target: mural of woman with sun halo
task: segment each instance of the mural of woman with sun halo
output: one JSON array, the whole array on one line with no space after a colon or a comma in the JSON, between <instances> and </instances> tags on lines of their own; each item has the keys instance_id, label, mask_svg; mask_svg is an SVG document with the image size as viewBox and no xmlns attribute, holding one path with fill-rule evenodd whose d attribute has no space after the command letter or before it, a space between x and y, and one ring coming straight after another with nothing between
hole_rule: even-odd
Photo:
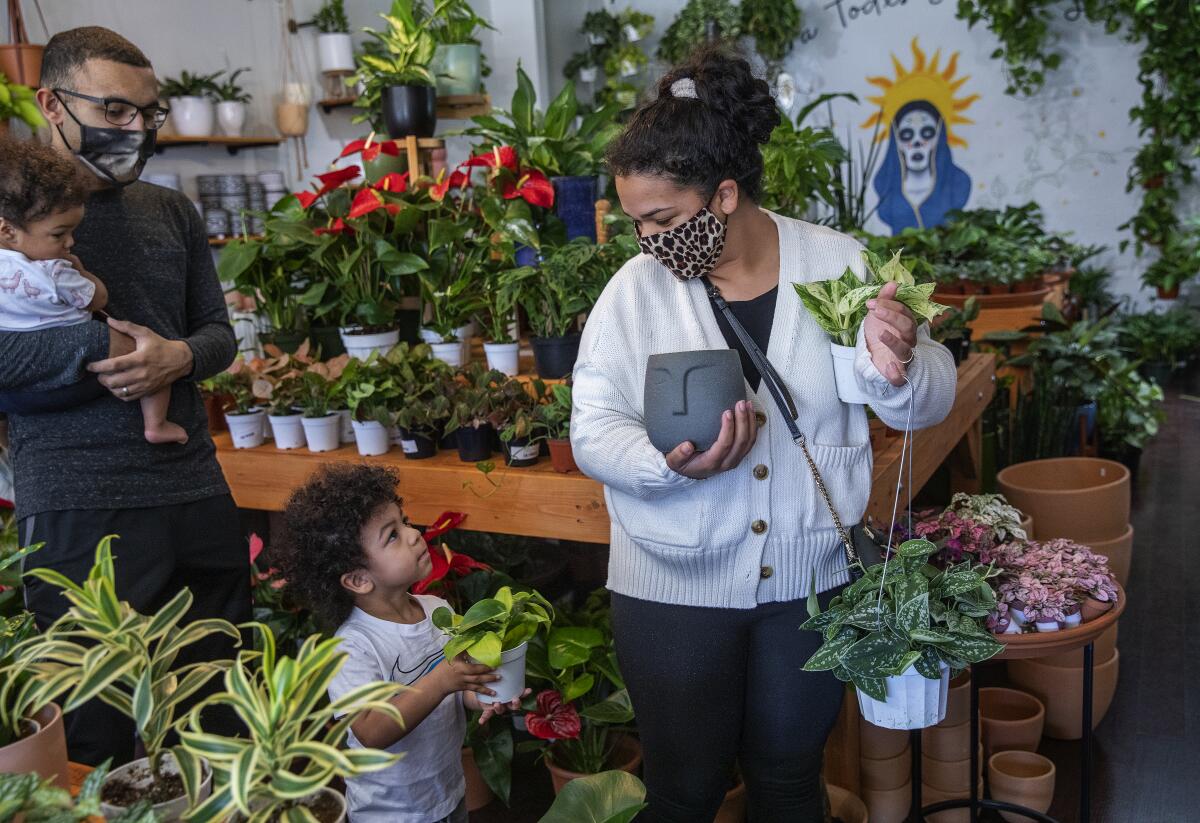
<instances>
[{"instance_id":1,"label":"mural of woman with sun halo","mask_svg":"<svg viewBox=\"0 0 1200 823\"><path fill-rule=\"evenodd\" d=\"M974 122L962 115L980 96L955 97L955 93L971 78L965 76L955 79L959 52L954 52L944 69L940 68L940 49L928 60L914 37L911 43L914 64L908 69L892 54L895 78L868 77L866 81L882 90L880 95L868 98L880 108L861 125L876 130L876 141L888 140L888 147L874 180L874 187L879 199L877 215L896 234L908 227L926 227L941 224L948 212L965 207L971 191L971 177L954 162L951 147L967 148L967 144L954 127Z\"/></svg>"}]
</instances>

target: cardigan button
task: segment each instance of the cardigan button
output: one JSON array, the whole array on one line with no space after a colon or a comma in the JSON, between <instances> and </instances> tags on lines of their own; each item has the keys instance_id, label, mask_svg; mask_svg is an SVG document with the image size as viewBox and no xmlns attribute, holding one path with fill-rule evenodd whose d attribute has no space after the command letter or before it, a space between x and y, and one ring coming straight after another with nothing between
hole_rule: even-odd
<instances>
[{"instance_id":1,"label":"cardigan button","mask_svg":"<svg viewBox=\"0 0 1200 823\"><path fill-rule=\"evenodd\" d=\"M767 423L767 418L766 414L760 411L755 411L755 419L758 427L763 427Z\"/></svg>"},{"instance_id":2,"label":"cardigan button","mask_svg":"<svg viewBox=\"0 0 1200 823\"><path fill-rule=\"evenodd\" d=\"M760 577L763 579L769 579L773 574L773 568L770 566L763 566L760 571Z\"/></svg>"},{"instance_id":3,"label":"cardigan button","mask_svg":"<svg viewBox=\"0 0 1200 823\"><path fill-rule=\"evenodd\" d=\"M756 465L753 470L753 476L760 481L766 479L769 473L768 467L762 464Z\"/></svg>"},{"instance_id":4,"label":"cardigan button","mask_svg":"<svg viewBox=\"0 0 1200 823\"><path fill-rule=\"evenodd\" d=\"M766 532L768 527L766 521L759 519L751 523L751 529L754 534L760 535Z\"/></svg>"}]
</instances>

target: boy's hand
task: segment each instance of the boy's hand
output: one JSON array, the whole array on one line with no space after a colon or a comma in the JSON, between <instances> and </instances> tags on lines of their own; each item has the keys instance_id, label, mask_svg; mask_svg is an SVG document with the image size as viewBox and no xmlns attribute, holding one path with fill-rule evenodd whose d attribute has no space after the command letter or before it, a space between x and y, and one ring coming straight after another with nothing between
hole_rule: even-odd
<instances>
[{"instance_id":1,"label":"boy's hand","mask_svg":"<svg viewBox=\"0 0 1200 823\"><path fill-rule=\"evenodd\" d=\"M514 698L507 703L486 703L482 701L478 701L482 714L479 720L479 725L484 725L494 716L503 715L510 710L515 712L521 708L522 699L530 694L532 690L526 687L522 695Z\"/></svg>"},{"instance_id":2,"label":"boy's hand","mask_svg":"<svg viewBox=\"0 0 1200 823\"><path fill-rule=\"evenodd\" d=\"M433 673L446 694L462 691L475 692L493 697L496 693L486 684L497 681L501 678L492 668L485 665L470 662L465 653L453 659L446 659L436 667Z\"/></svg>"}]
</instances>

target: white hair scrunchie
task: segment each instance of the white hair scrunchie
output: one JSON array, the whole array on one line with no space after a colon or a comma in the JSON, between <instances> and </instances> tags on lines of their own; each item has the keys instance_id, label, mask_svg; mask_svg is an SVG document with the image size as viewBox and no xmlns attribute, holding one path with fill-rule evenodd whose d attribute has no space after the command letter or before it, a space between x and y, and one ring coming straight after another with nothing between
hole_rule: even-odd
<instances>
[{"instance_id":1,"label":"white hair scrunchie","mask_svg":"<svg viewBox=\"0 0 1200 823\"><path fill-rule=\"evenodd\" d=\"M690 78L682 78L673 82L670 87L670 92L673 97L678 98L685 98L698 99L694 80Z\"/></svg>"}]
</instances>

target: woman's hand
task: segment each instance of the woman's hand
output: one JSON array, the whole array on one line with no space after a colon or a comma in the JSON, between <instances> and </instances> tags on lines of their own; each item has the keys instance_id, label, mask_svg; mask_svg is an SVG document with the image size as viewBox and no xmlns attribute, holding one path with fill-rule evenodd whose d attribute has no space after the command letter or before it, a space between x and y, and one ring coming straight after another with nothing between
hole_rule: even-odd
<instances>
[{"instance_id":1,"label":"woman's hand","mask_svg":"<svg viewBox=\"0 0 1200 823\"><path fill-rule=\"evenodd\" d=\"M903 386L905 382L906 365L911 362L917 342L917 324L911 312L905 305L894 299L898 287L898 283L890 282L882 288L877 298L867 302L869 312L864 322L865 342L873 364L893 386Z\"/></svg>"},{"instance_id":2,"label":"woman's hand","mask_svg":"<svg viewBox=\"0 0 1200 823\"><path fill-rule=\"evenodd\" d=\"M734 409L723 413L721 429L718 438L711 448L703 452L697 452L694 445L689 442L682 443L665 456L668 466L677 473L693 479L704 479L738 466L756 442L757 424L752 404L748 401L739 401Z\"/></svg>"}]
</instances>

